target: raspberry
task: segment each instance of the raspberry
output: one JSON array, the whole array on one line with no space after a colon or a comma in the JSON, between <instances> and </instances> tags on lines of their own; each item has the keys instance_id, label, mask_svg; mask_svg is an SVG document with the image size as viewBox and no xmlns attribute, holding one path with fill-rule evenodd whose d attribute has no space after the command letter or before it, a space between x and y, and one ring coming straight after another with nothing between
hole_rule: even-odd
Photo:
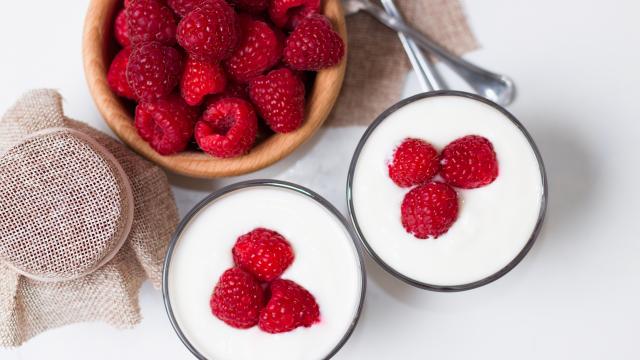
<instances>
[{"instance_id":1,"label":"raspberry","mask_svg":"<svg viewBox=\"0 0 640 360\"><path fill-rule=\"evenodd\" d=\"M285 133L293 131L300 127L304 119L305 95L305 88L303 83L295 73L289 69L285 68L270 71L267 75L260 76L250 81L249 86L249 95L262 117L272 130L279 133Z\"/></svg>"},{"instance_id":2,"label":"raspberry","mask_svg":"<svg viewBox=\"0 0 640 360\"><path fill-rule=\"evenodd\" d=\"M225 65L227 72L239 82L246 82L259 75L273 66L279 61L282 53L282 45L281 36L265 22L259 20L255 20L248 16L240 16L239 21L242 35L238 46L230 58L226 60Z\"/></svg>"},{"instance_id":3,"label":"raspberry","mask_svg":"<svg viewBox=\"0 0 640 360\"><path fill-rule=\"evenodd\" d=\"M339 34L333 30L328 20L323 15L315 15L302 19L286 41L283 56L284 62L289 65L292 69L301 70L315 71L336 65L340 62L344 55L345 51L343 41Z\"/></svg>"},{"instance_id":4,"label":"raspberry","mask_svg":"<svg viewBox=\"0 0 640 360\"><path fill-rule=\"evenodd\" d=\"M301 286L290 280L277 279L271 282L269 289L270 297L265 307L261 312L258 324L261 330L270 333L281 333L291 331L300 326L309 327L320 321L320 314L319 307L312 294Z\"/></svg>"},{"instance_id":5,"label":"raspberry","mask_svg":"<svg viewBox=\"0 0 640 360\"><path fill-rule=\"evenodd\" d=\"M250 232L239 237L232 251L234 260L236 265L250 272L259 280L265 282L269 282L280 276L293 262L294 256L292 247L282 235L274 231L263 228L258 228Z\"/></svg>"},{"instance_id":6,"label":"raspberry","mask_svg":"<svg viewBox=\"0 0 640 360\"><path fill-rule=\"evenodd\" d=\"M215 287L212 295L210 299L210 307L213 314L218 318L234 328L244 329L252 327L258 323L260 312L264 304L264 291L257 280L253 276L241 269L237 268L232 268L227 270L223 273Z\"/></svg>"},{"instance_id":7,"label":"raspberry","mask_svg":"<svg viewBox=\"0 0 640 360\"><path fill-rule=\"evenodd\" d=\"M458 200L456 191L446 184L439 182L431 182L415 188L405 195L401 208L402 224L407 232L412 234L419 239L425 239L431 236L437 238L448 231L457 218L458 212Z\"/></svg>"},{"instance_id":8,"label":"raspberry","mask_svg":"<svg viewBox=\"0 0 640 360\"><path fill-rule=\"evenodd\" d=\"M195 109L190 107L177 95L171 95L169 97L149 102L142 102L137 105L135 112L135 126L140 136L149 143L152 148L162 155L167 155L183 151L188 145L191 140L193 133L193 127L198 115Z\"/></svg>"},{"instance_id":9,"label":"raspberry","mask_svg":"<svg viewBox=\"0 0 640 360\"><path fill-rule=\"evenodd\" d=\"M455 140L449 144L443 149L441 162L442 166L442 176L446 182L453 186L467 189L471 189L481 187L490 184L497 178L499 171L497 159L491 142L487 139L483 137L475 135L470 135Z\"/></svg>"},{"instance_id":10,"label":"raspberry","mask_svg":"<svg viewBox=\"0 0 640 360\"><path fill-rule=\"evenodd\" d=\"M184 100L190 105L194 106L200 104L206 95L211 94L220 93L225 89L227 81L224 71L220 65L215 63L203 62L189 58L186 63L181 83L181 93Z\"/></svg>"},{"instance_id":11,"label":"raspberry","mask_svg":"<svg viewBox=\"0 0 640 360\"><path fill-rule=\"evenodd\" d=\"M300 20L312 14L317 13L320 7L320 0L273 0L269 9L269 16L277 27L284 28L294 28Z\"/></svg>"},{"instance_id":12,"label":"raspberry","mask_svg":"<svg viewBox=\"0 0 640 360\"><path fill-rule=\"evenodd\" d=\"M182 69L183 63L181 55L176 49L161 44L157 42L146 42L138 45L134 47L130 56L126 72L128 82L133 91L139 99L148 101L168 95L178 83Z\"/></svg>"},{"instance_id":13,"label":"raspberry","mask_svg":"<svg viewBox=\"0 0 640 360\"><path fill-rule=\"evenodd\" d=\"M231 2L235 4L238 9L251 13L259 13L264 11L268 8L269 0L232 0Z\"/></svg>"},{"instance_id":14,"label":"raspberry","mask_svg":"<svg viewBox=\"0 0 640 360\"><path fill-rule=\"evenodd\" d=\"M196 124L195 131L196 141L202 150L211 155L222 158L226 158L238 156L244 154L250 150L256 139L257 127L257 117L250 103L244 100L236 98L223 98L213 103L209 104L203 115L201 120Z\"/></svg>"},{"instance_id":15,"label":"raspberry","mask_svg":"<svg viewBox=\"0 0 640 360\"><path fill-rule=\"evenodd\" d=\"M123 47L127 47L131 45L128 34L128 29L126 11L123 9L117 14L114 26L115 37L118 43Z\"/></svg>"},{"instance_id":16,"label":"raspberry","mask_svg":"<svg viewBox=\"0 0 640 360\"><path fill-rule=\"evenodd\" d=\"M201 5L210 0L167 0L167 4L173 9L175 13L182 17L186 16L190 12L194 10Z\"/></svg>"},{"instance_id":17,"label":"raspberry","mask_svg":"<svg viewBox=\"0 0 640 360\"><path fill-rule=\"evenodd\" d=\"M176 24L175 16L172 10L161 2L156 0L133 0L126 9L128 30L129 38L132 44L135 44L150 41L157 41L169 45L175 44Z\"/></svg>"},{"instance_id":18,"label":"raspberry","mask_svg":"<svg viewBox=\"0 0 640 360\"><path fill-rule=\"evenodd\" d=\"M392 161L388 166L389 177L400 187L408 187L421 184L430 180L437 174L440 169L439 157L437 152L433 146L423 140L415 139L405 139L395 150Z\"/></svg>"},{"instance_id":19,"label":"raspberry","mask_svg":"<svg viewBox=\"0 0 640 360\"><path fill-rule=\"evenodd\" d=\"M127 81L126 74L126 70L131 52L131 48L124 48L114 58L109 68L107 75L107 80L110 87L116 95L133 100L137 100Z\"/></svg>"},{"instance_id":20,"label":"raspberry","mask_svg":"<svg viewBox=\"0 0 640 360\"><path fill-rule=\"evenodd\" d=\"M216 62L228 58L234 50L237 44L239 36L238 22L234 9L223 0L209 0L201 6L187 14L179 23L177 31L177 38L178 42L193 58L204 61Z\"/></svg>"}]
</instances>

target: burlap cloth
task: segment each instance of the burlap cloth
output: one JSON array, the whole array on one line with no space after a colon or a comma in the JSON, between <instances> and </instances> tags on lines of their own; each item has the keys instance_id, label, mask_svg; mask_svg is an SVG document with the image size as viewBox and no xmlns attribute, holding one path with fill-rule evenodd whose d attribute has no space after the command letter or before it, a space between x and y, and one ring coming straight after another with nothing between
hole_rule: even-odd
<instances>
[{"instance_id":1,"label":"burlap cloth","mask_svg":"<svg viewBox=\"0 0 640 360\"><path fill-rule=\"evenodd\" d=\"M396 33L378 22L365 12L347 16L348 46L348 67L342 91L333 112L327 122L328 126L368 125L384 110L399 100L406 76L410 69L410 65ZM396 0L397 3L408 22L448 49L457 54L461 54L476 49L478 45L468 25L459 0Z\"/></svg>"},{"instance_id":2,"label":"burlap cloth","mask_svg":"<svg viewBox=\"0 0 640 360\"><path fill-rule=\"evenodd\" d=\"M126 241L112 259L92 273L73 280L55 282L34 280L19 274L0 262L0 346L6 347L17 346L45 330L71 323L89 321L102 321L117 327L130 327L139 322L141 318L138 302L138 291L144 280L149 279L156 288L160 288L163 257L171 235L177 226L178 216L176 205L164 172L157 167L133 153L117 141L82 123L66 118L63 113L60 94L51 90L36 90L26 94L7 112L0 122L0 156L34 132L53 127L64 127L77 130L91 137L108 150L116 159L128 177L134 200L133 222Z\"/></svg>"}]
</instances>

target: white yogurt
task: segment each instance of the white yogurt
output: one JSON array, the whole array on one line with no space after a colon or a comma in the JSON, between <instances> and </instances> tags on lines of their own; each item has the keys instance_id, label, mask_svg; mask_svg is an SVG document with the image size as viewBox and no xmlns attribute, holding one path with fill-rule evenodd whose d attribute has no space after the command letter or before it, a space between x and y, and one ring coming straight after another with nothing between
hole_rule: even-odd
<instances>
[{"instance_id":1,"label":"white yogurt","mask_svg":"<svg viewBox=\"0 0 640 360\"><path fill-rule=\"evenodd\" d=\"M169 283L168 292L176 321L189 342L207 359L322 359L334 349L349 330L358 312L363 284L360 258L349 232L333 213L311 198L293 190L268 186L256 186L233 191L211 202L197 213L184 228L176 244L170 264L168 278ZM321 321L308 328L298 328L288 333L270 334L261 331L257 326L246 330L232 328L212 315L209 305L210 296L220 275L233 265L231 250L237 237L259 227L265 227L279 232L292 244L296 259L281 277L293 280L303 286L314 295L321 311Z\"/></svg>"},{"instance_id":2,"label":"white yogurt","mask_svg":"<svg viewBox=\"0 0 640 360\"><path fill-rule=\"evenodd\" d=\"M353 211L361 232L369 246L383 262L401 274L420 283L439 286L459 286L482 280L498 272L510 263L523 249L531 237L538 219L543 195L543 179L535 153L521 130L498 110L480 101L458 96L449 95L423 98L408 104L393 113L372 132L361 150L353 176L352 191ZM492 184L478 189L468 190L457 189L460 202L459 217L448 232L436 239L420 240L407 233L401 223L401 203L408 190L400 188L389 179L387 164L397 146L408 137L424 139L441 151L449 142L466 135L482 135L493 143L499 165L499 176Z\"/></svg>"}]
</instances>

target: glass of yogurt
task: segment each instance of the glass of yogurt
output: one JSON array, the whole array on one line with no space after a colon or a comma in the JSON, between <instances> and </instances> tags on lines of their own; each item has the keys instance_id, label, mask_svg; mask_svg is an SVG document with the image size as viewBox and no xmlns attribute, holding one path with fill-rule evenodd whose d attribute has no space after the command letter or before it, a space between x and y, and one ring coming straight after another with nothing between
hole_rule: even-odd
<instances>
[{"instance_id":1,"label":"glass of yogurt","mask_svg":"<svg viewBox=\"0 0 640 360\"><path fill-rule=\"evenodd\" d=\"M364 300L366 281L362 255L356 235L344 217L326 200L311 190L291 183L273 180L252 180L228 186L210 195L193 208L181 222L169 246L163 273L163 294L166 310L172 325L183 343L197 358L204 359L326 359L332 357L344 345L356 326ZM290 242L295 254L295 261L281 276L301 284L313 295L320 309L321 320L309 328L301 327L286 333L272 334L261 331L257 326L247 329L238 329L227 325L212 314L209 303L214 286L223 272L234 265L231 250L238 236L259 227L268 228L280 233Z\"/></svg>"},{"instance_id":2,"label":"glass of yogurt","mask_svg":"<svg viewBox=\"0 0 640 360\"><path fill-rule=\"evenodd\" d=\"M533 244L541 227L546 210L547 188L546 176L541 156L533 140L521 123L511 114L497 104L476 95L457 91L437 91L415 95L396 104L380 115L366 131L359 143L352 160L348 176L347 191L348 208L352 223L363 245L379 265L396 277L416 287L438 291L458 291L471 289L490 283L507 273L521 261ZM486 138L493 144L499 167L499 175L490 185L471 190L457 189L459 205L458 219L446 233L436 238L418 239L404 229L401 220L401 204L408 189L399 187L389 178L388 165L395 149L407 138L419 138L431 144L440 152L451 141L469 135L478 135Z\"/></svg>"}]
</instances>

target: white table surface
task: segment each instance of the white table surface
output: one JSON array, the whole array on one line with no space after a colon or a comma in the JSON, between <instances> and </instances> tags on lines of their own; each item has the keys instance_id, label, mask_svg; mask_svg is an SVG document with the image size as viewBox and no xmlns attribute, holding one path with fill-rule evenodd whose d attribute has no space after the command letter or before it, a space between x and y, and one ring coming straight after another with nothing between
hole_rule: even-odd
<instances>
[{"instance_id":1,"label":"white table surface","mask_svg":"<svg viewBox=\"0 0 640 360\"><path fill-rule=\"evenodd\" d=\"M495 283L472 291L451 294L433 293L412 288L390 277L367 258L369 286L364 311L355 333L335 359L603 359L640 359L640 190L640 146L640 97L638 93L640 54L637 45L640 34L640 1L467 0L466 7L473 29L484 48L467 56L473 61L513 76L520 94L510 109L527 126L540 147L549 173L550 201L546 226L531 252L517 268ZM88 0L58 1L3 1L0 7L0 112L4 112L21 93L30 88L53 87L63 92L67 114L108 132L90 97L83 75L81 60L81 31ZM161 295L147 284L142 288L141 303L144 321L133 330L118 331L99 323L68 326L39 335L17 350L0 350L1 359L187 359L192 358L174 334L163 309ZM269 177L294 181L319 191L345 213L344 187L348 162L363 128L323 129L313 140L281 163L245 178ZM182 214L207 193L239 179L196 181L171 175L171 182ZM410 78L407 94L416 90L415 81Z\"/></svg>"}]
</instances>

